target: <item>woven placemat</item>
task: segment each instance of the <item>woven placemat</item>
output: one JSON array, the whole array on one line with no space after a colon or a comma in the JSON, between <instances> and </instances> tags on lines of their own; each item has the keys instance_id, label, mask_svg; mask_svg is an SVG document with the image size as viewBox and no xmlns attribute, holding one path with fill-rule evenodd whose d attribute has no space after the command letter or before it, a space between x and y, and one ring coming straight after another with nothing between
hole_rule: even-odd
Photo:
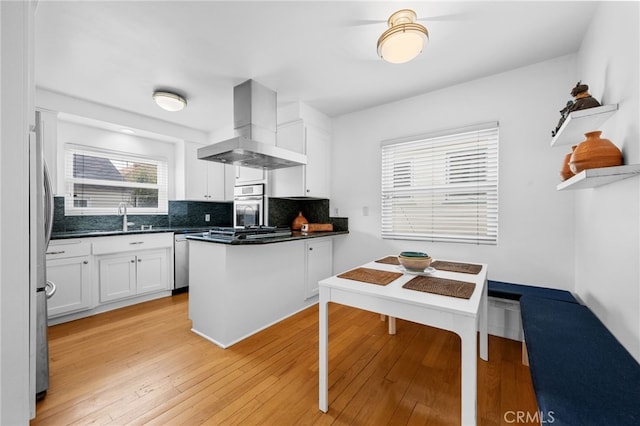
<instances>
[{"instance_id":1,"label":"woven placemat","mask_svg":"<svg viewBox=\"0 0 640 426\"><path fill-rule=\"evenodd\" d=\"M389 264L396 265L400 265L400 263L397 256L387 256L387 257L380 259L379 259L375 261L376 263Z\"/></svg>"},{"instance_id":2,"label":"woven placemat","mask_svg":"<svg viewBox=\"0 0 640 426\"><path fill-rule=\"evenodd\" d=\"M482 265L463 263L458 262L440 261L433 261L430 266L438 270L473 274L477 274L482 270Z\"/></svg>"},{"instance_id":3,"label":"woven placemat","mask_svg":"<svg viewBox=\"0 0 640 426\"><path fill-rule=\"evenodd\" d=\"M357 268L338 275L336 276L339 278L343 278L358 281L379 285L386 285L403 275L402 273L379 270L367 268Z\"/></svg>"},{"instance_id":4,"label":"woven placemat","mask_svg":"<svg viewBox=\"0 0 640 426\"><path fill-rule=\"evenodd\" d=\"M466 299L469 299L473 293L475 288L475 283L466 282L435 277L417 276L403 285L403 288L436 294Z\"/></svg>"}]
</instances>

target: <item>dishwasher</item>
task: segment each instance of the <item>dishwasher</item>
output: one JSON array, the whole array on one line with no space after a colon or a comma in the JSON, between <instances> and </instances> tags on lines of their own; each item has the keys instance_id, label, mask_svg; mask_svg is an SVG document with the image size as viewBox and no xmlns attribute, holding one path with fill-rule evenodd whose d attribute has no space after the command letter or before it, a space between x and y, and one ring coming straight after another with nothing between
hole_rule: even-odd
<instances>
[{"instance_id":1,"label":"dishwasher","mask_svg":"<svg viewBox=\"0 0 640 426\"><path fill-rule=\"evenodd\" d=\"M176 291L188 287L189 281L189 261L188 242L186 238L188 234L184 233L175 234L174 247L174 291Z\"/></svg>"}]
</instances>

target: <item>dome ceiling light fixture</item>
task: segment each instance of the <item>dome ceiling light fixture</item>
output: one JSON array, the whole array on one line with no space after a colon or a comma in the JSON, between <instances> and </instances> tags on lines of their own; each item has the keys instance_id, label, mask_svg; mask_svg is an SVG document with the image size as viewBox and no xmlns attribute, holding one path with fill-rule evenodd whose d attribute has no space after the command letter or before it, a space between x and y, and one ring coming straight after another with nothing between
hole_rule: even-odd
<instances>
[{"instance_id":1,"label":"dome ceiling light fixture","mask_svg":"<svg viewBox=\"0 0 640 426\"><path fill-rule=\"evenodd\" d=\"M157 105L165 110L174 112L182 110L187 104L186 99L182 96L172 92L164 91L155 91L153 94L153 98Z\"/></svg>"},{"instance_id":2,"label":"dome ceiling light fixture","mask_svg":"<svg viewBox=\"0 0 640 426\"><path fill-rule=\"evenodd\" d=\"M377 44L377 51L379 56L387 62L399 64L407 62L413 59L421 52L426 42L428 42L428 31L423 25L416 23L417 17L416 13L412 10L408 9L403 9L394 13L389 17L388 22L389 27L379 38Z\"/></svg>"}]
</instances>

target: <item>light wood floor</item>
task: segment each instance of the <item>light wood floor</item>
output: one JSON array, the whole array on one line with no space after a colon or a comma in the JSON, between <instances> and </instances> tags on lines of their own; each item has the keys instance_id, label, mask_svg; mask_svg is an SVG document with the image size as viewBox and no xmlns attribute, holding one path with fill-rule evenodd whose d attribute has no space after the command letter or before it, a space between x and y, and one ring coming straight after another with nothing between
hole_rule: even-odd
<instances>
[{"instance_id":1,"label":"light wood floor","mask_svg":"<svg viewBox=\"0 0 640 426\"><path fill-rule=\"evenodd\" d=\"M190 332L188 315L188 294L181 294L49 328L51 383L47 397L37 404L37 415L30 425L141 424L170 425L228 424L259 425L418 425L454 425L460 423L460 341L455 334L399 320L397 336L389 336L377 314L337 305L330 305L329 413L318 411L318 312L317 305L225 350ZM484 425L507 424L511 412L521 411L533 413L537 410L528 368L521 365L520 343L490 336L490 362L479 361L478 399L479 423Z\"/></svg>"}]
</instances>

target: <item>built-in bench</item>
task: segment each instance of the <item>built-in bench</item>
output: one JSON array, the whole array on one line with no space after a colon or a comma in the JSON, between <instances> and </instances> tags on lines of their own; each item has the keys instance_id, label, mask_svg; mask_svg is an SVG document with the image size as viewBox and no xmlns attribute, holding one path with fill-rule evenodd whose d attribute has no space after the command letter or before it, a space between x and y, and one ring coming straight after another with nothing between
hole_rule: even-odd
<instances>
[{"instance_id":1,"label":"built-in bench","mask_svg":"<svg viewBox=\"0 0 640 426\"><path fill-rule=\"evenodd\" d=\"M523 334L522 332L519 299L524 295L532 295L557 300L563 300L568 302L579 303L576 299L569 291L526 285L509 283L500 281L488 280L487 285L489 300L488 322L489 332L495 335L515 340L523 341ZM526 351L523 349L523 361L526 365Z\"/></svg>"},{"instance_id":2,"label":"built-in bench","mask_svg":"<svg viewBox=\"0 0 640 426\"><path fill-rule=\"evenodd\" d=\"M586 306L570 301L551 299L524 294L519 298L522 323L533 384L541 416L554 425L640 425L640 365L591 311Z\"/></svg>"},{"instance_id":3,"label":"built-in bench","mask_svg":"<svg viewBox=\"0 0 640 426\"><path fill-rule=\"evenodd\" d=\"M528 285L516 284L498 281L489 280L487 281L488 289L488 296L519 301L523 295L527 295L567 302L578 303L574 296L569 291L563 290L540 287Z\"/></svg>"}]
</instances>

